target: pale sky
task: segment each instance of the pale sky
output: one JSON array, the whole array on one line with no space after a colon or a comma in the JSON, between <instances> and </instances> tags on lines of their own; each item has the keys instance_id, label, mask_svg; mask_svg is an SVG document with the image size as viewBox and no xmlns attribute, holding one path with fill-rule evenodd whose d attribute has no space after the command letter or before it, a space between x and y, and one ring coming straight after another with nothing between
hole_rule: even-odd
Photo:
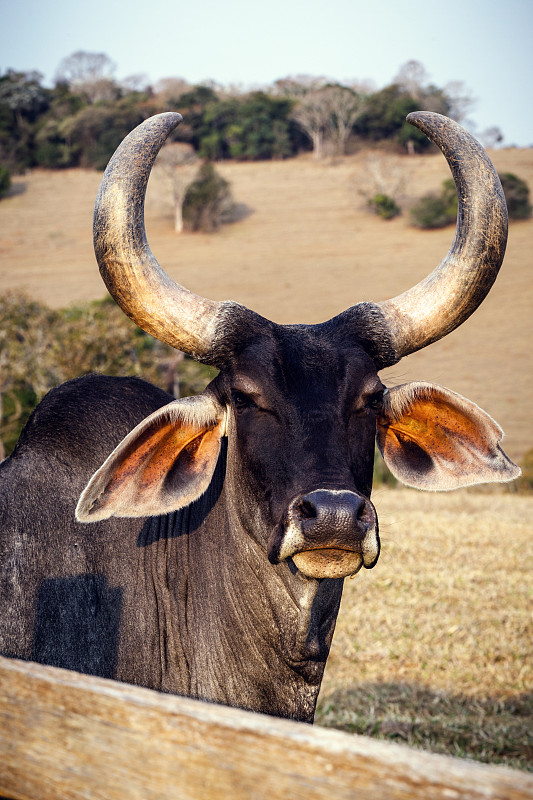
<instances>
[{"instance_id":1,"label":"pale sky","mask_svg":"<svg viewBox=\"0 0 533 800\"><path fill-rule=\"evenodd\" d=\"M163 77L181 77L192 83L211 79L224 85L235 84L252 88L267 85L284 76L302 74L324 76L338 81L371 80L379 89L391 82L402 64L414 58L424 65L431 81L441 88L450 81L463 81L476 102L470 117L474 134L496 124L503 131L506 145L533 146L533 0L448 0L436 3L431 0L285 0L148 0L142 3L138 0L0 0L0 72L10 68L20 71L37 70L45 75L45 83L51 86L60 60L78 50L106 53L116 64L116 80L143 73L152 84Z\"/></svg>"}]
</instances>

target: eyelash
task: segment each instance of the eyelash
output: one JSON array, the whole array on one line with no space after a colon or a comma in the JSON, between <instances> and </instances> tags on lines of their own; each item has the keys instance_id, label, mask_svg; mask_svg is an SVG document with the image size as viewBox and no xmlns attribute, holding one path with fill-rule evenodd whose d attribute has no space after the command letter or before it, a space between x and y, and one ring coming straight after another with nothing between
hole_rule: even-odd
<instances>
[{"instance_id":1,"label":"eyelash","mask_svg":"<svg viewBox=\"0 0 533 800\"><path fill-rule=\"evenodd\" d=\"M382 410L383 406L384 396L384 391L379 391L369 397L364 407L373 411L378 412Z\"/></svg>"},{"instance_id":2,"label":"eyelash","mask_svg":"<svg viewBox=\"0 0 533 800\"><path fill-rule=\"evenodd\" d=\"M254 401L247 395L241 392L237 391L232 391L232 398L234 406L237 411L244 410L244 409L254 407L255 405Z\"/></svg>"},{"instance_id":3,"label":"eyelash","mask_svg":"<svg viewBox=\"0 0 533 800\"><path fill-rule=\"evenodd\" d=\"M245 394L239 391L232 391L232 398L234 406L237 411L241 411L249 408L256 407L256 405L252 398ZM384 393L381 391L370 396L367 401L364 408L371 411L378 412L382 410L383 404Z\"/></svg>"}]
</instances>

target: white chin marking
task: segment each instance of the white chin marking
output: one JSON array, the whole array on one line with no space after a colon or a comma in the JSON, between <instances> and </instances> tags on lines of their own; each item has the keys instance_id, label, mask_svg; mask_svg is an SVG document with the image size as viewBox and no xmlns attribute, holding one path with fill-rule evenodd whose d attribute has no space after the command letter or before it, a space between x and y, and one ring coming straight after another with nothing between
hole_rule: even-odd
<instances>
[{"instance_id":1,"label":"white chin marking","mask_svg":"<svg viewBox=\"0 0 533 800\"><path fill-rule=\"evenodd\" d=\"M318 578L344 578L354 574L360 570L363 564L363 558L359 553L338 549L323 548L314 550L305 550L293 555L292 558L297 568L307 577Z\"/></svg>"},{"instance_id":2,"label":"white chin marking","mask_svg":"<svg viewBox=\"0 0 533 800\"><path fill-rule=\"evenodd\" d=\"M292 556L297 551L302 549L305 545L304 537L300 527L292 522L290 522L285 531L282 541L279 554L279 561L282 561Z\"/></svg>"},{"instance_id":3,"label":"white chin marking","mask_svg":"<svg viewBox=\"0 0 533 800\"><path fill-rule=\"evenodd\" d=\"M376 560L379 554L379 550L378 541L375 530L369 531L363 542L362 547L363 560L365 565L373 564Z\"/></svg>"}]
</instances>

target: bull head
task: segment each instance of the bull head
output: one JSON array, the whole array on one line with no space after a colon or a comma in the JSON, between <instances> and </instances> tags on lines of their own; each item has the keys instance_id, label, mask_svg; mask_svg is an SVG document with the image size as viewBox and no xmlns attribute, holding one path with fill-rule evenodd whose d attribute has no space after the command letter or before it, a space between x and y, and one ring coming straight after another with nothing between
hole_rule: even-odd
<instances>
[{"instance_id":1,"label":"bull head","mask_svg":"<svg viewBox=\"0 0 533 800\"><path fill-rule=\"evenodd\" d=\"M105 173L96 203L94 227L95 252L106 287L123 310L137 325L164 342L220 369L220 374L199 397L175 401L151 415L125 438L93 477L81 497L76 512L80 522L116 516L148 516L180 509L202 496L210 484L225 436L228 441L225 512L236 526L263 547L273 565L284 561L307 577L344 577L376 563L379 553L378 519L370 499L374 436L391 471L407 485L433 490L515 478L520 472L500 449L501 429L482 409L446 389L419 382L386 390L377 372L450 333L470 316L490 290L503 260L507 235L507 211L502 188L491 161L476 140L453 121L435 113L417 112L407 118L440 147L450 166L457 189L459 207L456 234L447 256L425 280L397 297L377 303L361 302L321 325L278 326L235 302L215 302L195 295L169 278L151 254L144 231L144 198L151 167L165 139L182 118L168 112L149 119L130 134L115 153Z\"/></svg>"}]
</instances>

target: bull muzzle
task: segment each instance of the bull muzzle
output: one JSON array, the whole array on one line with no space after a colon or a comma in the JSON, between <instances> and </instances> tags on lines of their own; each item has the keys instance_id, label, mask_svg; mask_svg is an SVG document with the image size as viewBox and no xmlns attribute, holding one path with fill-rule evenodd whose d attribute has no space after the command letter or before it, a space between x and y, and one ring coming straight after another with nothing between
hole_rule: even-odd
<instances>
[{"instance_id":1,"label":"bull muzzle","mask_svg":"<svg viewBox=\"0 0 533 800\"><path fill-rule=\"evenodd\" d=\"M345 490L317 489L294 497L275 531L269 549L269 560L274 564L291 558L298 569L306 576L316 578L343 578L356 573L361 567L372 568L378 560L380 549L377 516L372 502L359 493Z\"/></svg>"}]
</instances>

